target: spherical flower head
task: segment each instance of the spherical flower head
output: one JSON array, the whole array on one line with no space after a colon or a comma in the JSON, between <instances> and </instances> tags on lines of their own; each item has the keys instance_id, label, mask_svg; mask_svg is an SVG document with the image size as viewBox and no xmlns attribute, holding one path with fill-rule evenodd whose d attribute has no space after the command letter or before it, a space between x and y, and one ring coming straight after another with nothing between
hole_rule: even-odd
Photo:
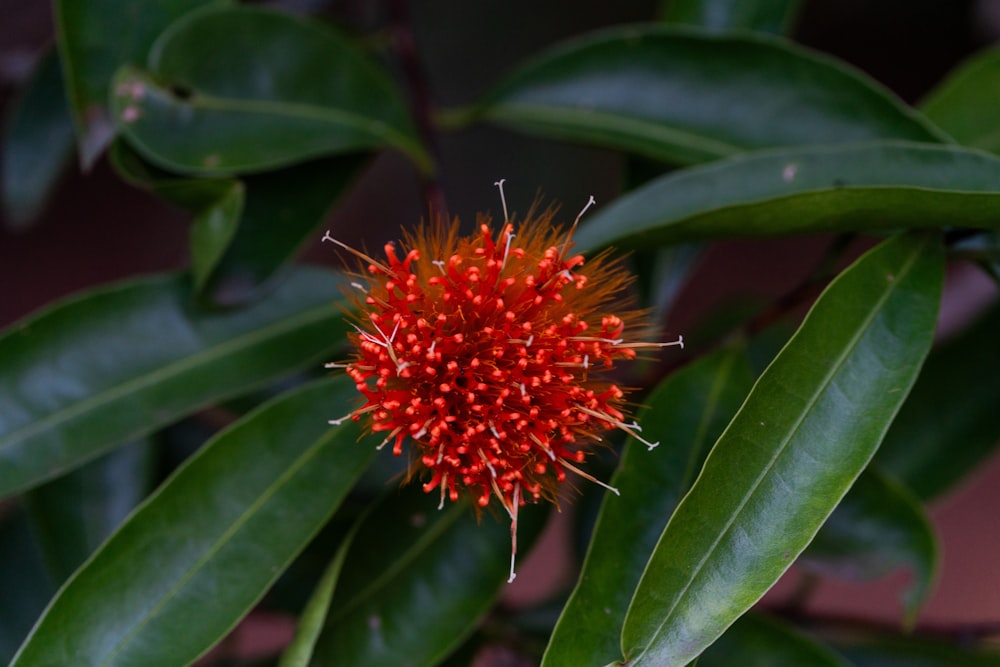
<instances>
[{"instance_id":1,"label":"spherical flower head","mask_svg":"<svg viewBox=\"0 0 1000 667\"><path fill-rule=\"evenodd\" d=\"M516 524L517 508L529 500L554 499L568 471L595 481L578 467L605 432L622 428L637 438L638 425L625 423L625 391L608 377L618 363L635 359L637 348L656 344L643 343L644 321L624 290L631 278L620 262L603 253L586 263L582 255L572 253L571 233L562 233L552 225L555 209L551 208L514 226L508 222L495 230L487 216L479 216L477 233L460 238L457 222L444 232L424 227L405 235L401 245L385 244L384 261L350 250L364 260L365 284L354 283L361 292L352 338L356 354L345 367L365 402L347 417L366 420L369 430L387 434L381 446L390 444L398 456L408 442L425 475L423 489L454 501L466 493L482 508L496 498Z\"/></svg>"}]
</instances>

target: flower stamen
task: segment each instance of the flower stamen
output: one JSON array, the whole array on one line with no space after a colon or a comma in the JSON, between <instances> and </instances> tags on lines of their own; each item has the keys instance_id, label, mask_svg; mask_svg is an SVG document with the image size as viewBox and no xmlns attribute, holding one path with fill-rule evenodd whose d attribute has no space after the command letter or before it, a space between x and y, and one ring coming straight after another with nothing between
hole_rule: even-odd
<instances>
[{"instance_id":1,"label":"flower stamen","mask_svg":"<svg viewBox=\"0 0 1000 667\"><path fill-rule=\"evenodd\" d=\"M350 253L361 259L370 265L375 267L389 275L393 274L390 269L367 255L330 236L328 229L320 241L329 241L340 247Z\"/></svg>"},{"instance_id":2,"label":"flower stamen","mask_svg":"<svg viewBox=\"0 0 1000 667\"><path fill-rule=\"evenodd\" d=\"M354 383L364 404L330 425L367 416L368 431L388 433L377 449L393 442L393 455L401 455L405 443L412 453L408 464L426 472L424 492L440 491L439 508L465 494L483 508L497 500L511 520L511 558L509 582L515 579L519 507L527 501L554 500L570 472L618 495L619 491L582 470L593 442L601 443L603 433L619 429L652 449L657 445L643 438L638 423L627 423L626 393L609 376L619 363L637 359L634 349L683 346L683 338L668 343L642 342L634 332L644 331L642 314L623 291L631 280L622 264L602 253L585 265L583 255L570 255L574 231L595 200L591 196L566 233L552 226L555 208L519 223L516 245L502 180L497 182L505 221L498 232L483 215L473 235L460 237L457 220L449 231L434 225L406 235L399 247L386 243L381 263L325 234L323 239L351 252L363 265L350 291L359 310L349 335L356 348L351 361L326 364L329 369L344 369Z\"/></svg>"}]
</instances>

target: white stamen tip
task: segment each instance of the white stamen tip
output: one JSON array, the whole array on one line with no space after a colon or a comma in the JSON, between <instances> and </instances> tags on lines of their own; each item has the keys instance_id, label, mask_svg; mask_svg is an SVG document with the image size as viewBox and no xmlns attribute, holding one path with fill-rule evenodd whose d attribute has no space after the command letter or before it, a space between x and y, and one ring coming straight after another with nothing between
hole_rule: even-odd
<instances>
[{"instance_id":1,"label":"white stamen tip","mask_svg":"<svg viewBox=\"0 0 1000 667\"><path fill-rule=\"evenodd\" d=\"M589 196L588 202L582 209L575 220L578 222L590 207L596 204L596 200L593 196Z\"/></svg>"},{"instance_id":2,"label":"white stamen tip","mask_svg":"<svg viewBox=\"0 0 1000 667\"><path fill-rule=\"evenodd\" d=\"M504 216L504 221L505 223L509 221L509 217L507 208L503 186L506 179L503 178L493 184L498 187L501 199Z\"/></svg>"}]
</instances>

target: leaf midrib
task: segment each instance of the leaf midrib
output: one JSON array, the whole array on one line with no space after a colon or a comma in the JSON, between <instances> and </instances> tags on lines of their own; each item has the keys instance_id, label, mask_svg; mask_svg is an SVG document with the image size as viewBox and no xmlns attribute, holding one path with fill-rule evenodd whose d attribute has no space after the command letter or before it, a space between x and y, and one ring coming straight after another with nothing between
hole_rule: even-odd
<instances>
[{"instance_id":1,"label":"leaf midrib","mask_svg":"<svg viewBox=\"0 0 1000 667\"><path fill-rule=\"evenodd\" d=\"M296 316L283 318L267 326L253 329L239 336L227 339L192 355L186 356L119 384L115 384L40 419L32 421L0 438L0 453L19 444L42 431L55 428L89 410L108 405L122 396L177 377L191 369L234 354L259 342L279 335L293 329L319 321L334 313L334 308L327 304L301 312Z\"/></svg>"},{"instance_id":2,"label":"leaf midrib","mask_svg":"<svg viewBox=\"0 0 1000 667\"><path fill-rule=\"evenodd\" d=\"M405 151L410 152L418 151L413 141L386 121L346 110L305 103L298 103L276 100L266 100L243 98L227 98L204 94L199 92L189 100L175 102L196 110L252 114L321 122L330 125L342 125L353 130L365 132Z\"/></svg>"},{"instance_id":3,"label":"leaf midrib","mask_svg":"<svg viewBox=\"0 0 1000 667\"><path fill-rule=\"evenodd\" d=\"M646 120L636 117L593 109L522 103L506 103L497 109L488 111L488 115L498 120L513 122L526 118L566 126L569 121L573 127L603 129L617 125L625 135L634 134L635 138L646 141L653 137L663 146L678 146L702 151L707 154L720 158L735 154L748 148L710 138L706 135L687 131L666 123Z\"/></svg>"}]
</instances>

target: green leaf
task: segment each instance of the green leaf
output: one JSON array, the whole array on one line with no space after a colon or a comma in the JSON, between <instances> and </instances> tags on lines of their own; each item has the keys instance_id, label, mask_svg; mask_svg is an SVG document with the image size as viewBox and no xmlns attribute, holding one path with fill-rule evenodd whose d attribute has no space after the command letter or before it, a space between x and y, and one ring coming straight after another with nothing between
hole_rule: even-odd
<instances>
[{"instance_id":1,"label":"green leaf","mask_svg":"<svg viewBox=\"0 0 1000 667\"><path fill-rule=\"evenodd\" d=\"M937 574L938 552L934 530L918 499L907 489L870 466L858 479L802 555L798 563L816 573L852 580L865 580L881 577L899 567L909 567L913 576L913 582L902 594L906 625L911 626L931 591Z\"/></svg>"},{"instance_id":2,"label":"green leaf","mask_svg":"<svg viewBox=\"0 0 1000 667\"><path fill-rule=\"evenodd\" d=\"M961 64L922 102L921 107L926 116L961 144L994 152L1000 152L1000 122L995 111L1000 103L1000 47L994 47L978 53Z\"/></svg>"},{"instance_id":3,"label":"green leaf","mask_svg":"<svg viewBox=\"0 0 1000 667\"><path fill-rule=\"evenodd\" d=\"M867 253L831 283L814 305L798 331L764 373L711 452L697 481L675 510L638 585L623 627L622 650L631 665L683 666L696 657L771 587L809 542L867 464L912 385L932 341L943 279L943 249L936 234L894 236Z\"/></svg>"},{"instance_id":4,"label":"green leaf","mask_svg":"<svg viewBox=\"0 0 1000 667\"><path fill-rule=\"evenodd\" d=\"M921 375L876 456L876 460L887 472L903 482L922 499L931 499L951 488L994 452L1000 440L1000 421L996 418L1000 407L1000 385L984 379L1000 377L1000 349L997 345L997 332L1000 328L1000 306L995 305L967 329L932 352Z\"/></svg>"},{"instance_id":5,"label":"green leaf","mask_svg":"<svg viewBox=\"0 0 1000 667\"><path fill-rule=\"evenodd\" d=\"M241 178L204 178L180 176L148 164L123 142L119 141L112 146L111 159L118 173L132 185L152 192L180 206L197 211L191 230L191 254L197 292L208 295L207 301L226 306L238 305L261 297L273 278L317 232L317 228L333 205L348 192L365 160L364 156L348 155L317 160L283 169Z\"/></svg>"},{"instance_id":6,"label":"green leaf","mask_svg":"<svg viewBox=\"0 0 1000 667\"><path fill-rule=\"evenodd\" d=\"M309 667L316 644L326 620L328 610L350 546L356 531L352 529L341 543L316 586L299 619L294 639L284 652L278 667ZM360 526L360 521L355 526Z\"/></svg>"},{"instance_id":7,"label":"green leaf","mask_svg":"<svg viewBox=\"0 0 1000 667\"><path fill-rule=\"evenodd\" d=\"M232 178L205 178L181 176L158 168L147 163L121 139L114 141L109 152L110 161L121 178L135 187L149 191L174 204L190 210L198 210L211 207L220 200L225 199L238 182Z\"/></svg>"},{"instance_id":8,"label":"green leaf","mask_svg":"<svg viewBox=\"0 0 1000 667\"><path fill-rule=\"evenodd\" d=\"M582 667L607 664L619 655L621 629L633 591L670 515L693 481L709 449L749 391L753 381L741 345L717 351L672 374L644 402L647 406L637 417L645 437L662 442L653 452L631 442L611 483L621 492L621 497L606 495L578 582L553 633L543 659L543 667Z\"/></svg>"},{"instance_id":9,"label":"green leaf","mask_svg":"<svg viewBox=\"0 0 1000 667\"><path fill-rule=\"evenodd\" d=\"M694 26L701 28L707 32L716 33L739 30L747 30L770 33L781 35L787 33L800 4L799 0L695 0L668 0L666 8L662 13L662 18L670 23Z\"/></svg>"},{"instance_id":10,"label":"green leaf","mask_svg":"<svg viewBox=\"0 0 1000 667\"><path fill-rule=\"evenodd\" d=\"M154 450L150 441L143 440L109 453L59 478L32 490L26 498L33 526L53 580L60 583L66 580L104 541L151 490Z\"/></svg>"},{"instance_id":11,"label":"green leaf","mask_svg":"<svg viewBox=\"0 0 1000 667\"><path fill-rule=\"evenodd\" d=\"M800 632L786 623L758 614L750 613L737 620L717 641L707 648L697 662L698 667L796 667L851 667L848 663L829 648Z\"/></svg>"},{"instance_id":12,"label":"green leaf","mask_svg":"<svg viewBox=\"0 0 1000 667\"><path fill-rule=\"evenodd\" d=\"M906 142L880 142L871 144L762 151L668 174L619 198L589 216L573 238L583 250L611 244L621 247L639 247L710 238L780 236L796 234L942 227L946 225L988 228L1000 226L996 212L1000 202L1000 159L985 153L956 147L913 144Z\"/></svg>"},{"instance_id":13,"label":"green leaf","mask_svg":"<svg viewBox=\"0 0 1000 667\"><path fill-rule=\"evenodd\" d=\"M857 667L1000 667L1000 653L988 646L977 647L966 641L952 643L939 639L909 635L903 636L886 634L849 632L824 633L824 638L830 640L836 650Z\"/></svg>"},{"instance_id":14,"label":"green leaf","mask_svg":"<svg viewBox=\"0 0 1000 667\"><path fill-rule=\"evenodd\" d=\"M66 78L67 90L75 121L81 162L85 169L92 166L114 137L114 127L108 107L108 95L113 74L123 63L140 63L145 60L149 49L162 30L176 19L193 9L219 0L160 0L154 3L143 0L95 0L84 2L73 0L55 0L57 38Z\"/></svg>"},{"instance_id":15,"label":"green leaf","mask_svg":"<svg viewBox=\"0 0 1000 667\"><path fill-rule=\"evenodd\" d=\"M244 177L245 200L237 229L205 280L204 289L211 302L228 306L240 304L261 297L276 274L292 260L302 247L320 236L317 229L323 222L329 210L349 192L365 160L362 156L351 155L318 160L272 172Z\"/></svg>"},{"instance_id":16,"label":"green leaf","mask_svg":"<svg viewBox=\"0 0 1000 667\"><path fill-rule=\"evenodd\" d=\"M5 359L0 377L0 497L53 478L113 447L138 438L208 404L246 392L300 368L315 365L342 342L346 328L341 310L341 279L335 274L315 269L303 269L289 276L267 299L242 310L206 313L193 306L188 280L184 275L142 278L92 290L59 302L16 324L0 336L0 359Z\"/></svg>"},{"instance_id":17,"label":"green leaf","mask_svg":"<svg viewBox=\"0 0 1000 667\"><path fill-rule=\"evenodd\" d=\"M493 604L509 573L510 531L507 519L485 516L479 521L469 503L450 503L439 511L437 494L424 494L417 483L398 491L391 491L360 528L350 548L326 623L315 649L315 665L339 664L378 667L434 665L462 643ZM523 559L548 514L541 507L521 507L518 536L519 554Z\"/></svg>"},{"instance_id":18,"label":"green leaf","mask_svg":"<svg viewBox=\"0 0 1000 667\"><path fill-rule=\"evenodd\" d=\"M190 230L190 243L191 269L195 291L200 293L231 242L237 231L243 211L246 196L244 184L236 179L219 199L200 211L194 218Z\"/></svg>"},{"instance_id":19,"label":"green leaf","mask_svg":"<svg viewBox=\"0 0 1000 667\"><path fill-rule=\"evenodd\" d=\"M12 663L12 667L49 664L82 664L106 667L136 665L171 667L190 663L225 635L259 598L335 510L375 451L374 442L358 442L359 430L353 422L333 429L326 423L330 412L357 394L352 384L344 379L313 384L272 401L225 430L188 461L127 521L59 593Z\"/></svg>"},{"instance_id":20,"label":"green leaf","mask_svg":"<svg viewBox=\"0 0 1000 667\"><path fill-rule=\"evenodd\" d=\"M9 112L2 143L2 195L5 217L10 228L26 227L43 209L72 156L74 144L73 126L66 98L58 56L54 50L42 57L27 85Z\"/></svg>"},{"instance_id":21,"label":"green leaf","mask_svg":"<svg viewBox=\"0 0 1000 667\"><path fill-rule=\"evenodd\" d=\"M714 36L648 24L609 29L561 45L528 62L486 98L479 111L489 120L535 134L605 146L675 163L706 161L753 149L806 144L856 142L883 139L942 141L945 135L879 85L840 62L780 40L759 35Z\"/></svg>"},{"instance_id":22,"label":"green leaf","mask_svg":"<svg viewBox=\"0 0 1000 667\"><path fill-rule=\"evenodd\" d=\"M223 174L273 169L328 154L389 147L402 151L424 170L430 169L430 159L420 144L401 97L387 75L374 65L351 41L324 24L299 16L256 7L211 7L181 19L162 35L152 50L147 71L125 66L115 76L112 104L115 119L128 140L145 158L172 171L200 174Z\"/></svg>"},{"instance_id":23,"label":"green leaf","mask_svg":"<svg viewBox=\"0 0 1000 667\"><path fill-rule=\"evenodd\" d=\"M41 554L33 538L31 525L26 513L19 505L6 505L0 514L0 588L3 592L3 600L0 606L0 663L7 664L30 631L34 622L56 590L46 571Z\"/></svg>"}]
</instances>

